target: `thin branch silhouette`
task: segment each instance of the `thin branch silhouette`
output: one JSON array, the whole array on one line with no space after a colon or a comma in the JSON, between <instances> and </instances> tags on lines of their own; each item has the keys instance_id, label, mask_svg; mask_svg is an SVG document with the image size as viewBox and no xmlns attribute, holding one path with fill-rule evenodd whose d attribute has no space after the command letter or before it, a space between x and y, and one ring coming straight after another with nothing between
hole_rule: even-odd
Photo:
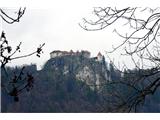
<instances>
[{"instance_id":1,"label":"thin branch silhouette","mask_svg":"<svg viewBox=\"0 0 160 120\"><path fill-rule=\"evenodd\" d=\"M15 102L18 102L19 100L19 94L21 94L25 89L28 91L30 91L31 88L33 88L34 78L32 74L33 73L24 73L24 71L25 67L22 67L18 75L14 73L14 76L10 76L7 71L6 66L9 62L18 59L28 57L34 55L35 55L38 57L40 57L43 52L42 49L45 44L46 43L44 43L38 47L37 48L37 49L32 52L25 55L16 56L17 53L21 52L22 47L21 49L22 42L21 42L17 45L15 49L13 49L13 46L9 44L9 40L8 40L4 31L2 31L0 38L0 55L1 53L0 60L1 70L4 71L6 78L7 79L3 82L1 82L1 88L5 90L6 94L7 94L13 97ZM14 12L16 15L16 17L13 17L7 14L4 9L0 8L0 16L3 21L9 24L14 24L15 22L19 22L22 17L24 14L26 10L26 8L18 8L20 9L16 12Z\"/></svg>"},{"instance_id":2,"label":"thin branch silhouette","mask_svg":"<svg viewBox=\"0 0 160 120\"><path fill-rule=\"evenodd\" d=\"M122 26L122 28L125 27L129 28L129 31L128 31L124 34L120 31L117 30L116 25L114 31L119 37L124 39L121 44L115 47L110 51L105 53L108 53L106 54L112 53L116 51L121 48L125 49L121 55L126 56L130 56L132 61L135 66L135 70L129 70L127 67L126 71L117 69L119 71L121 71L121 73L130 76L134 76L132 77L128 77L129 81L123 80L123 77L121 78L122 80L106 84L104 85L117 84L115 85L121 84L126 85L131 89L135 88L133 93L137 93L132 95L134 96L128 96L123 99L127 100L125 102L121 100L117 101L115 109L112 111L136 112L139 105L145 101L146 96L154 94L157 89L160 85L160 40L159 42L160 36L160 10L159 8L153 9L146 7L148 8L134 7L136 8L127 7L123 9L119 9L110 7L101 8L103 7L97 7L96 9L95 7L93 12L95 17L95 20L88 20L85 18L83 18L82 23L79 24L81 28L82 28L87 31L93 31L102 30L109 27L110 26L123 21L125 22ZM141 89L138 87L142 83L145 85L141 85Z\"/></svg>"}]
</instances>

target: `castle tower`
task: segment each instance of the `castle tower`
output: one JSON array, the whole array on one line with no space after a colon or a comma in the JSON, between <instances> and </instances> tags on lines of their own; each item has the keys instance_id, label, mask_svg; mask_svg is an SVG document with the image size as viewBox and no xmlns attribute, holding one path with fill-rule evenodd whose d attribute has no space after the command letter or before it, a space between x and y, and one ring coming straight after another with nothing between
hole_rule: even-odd
<instances>
[{"instance_id":1,"label":"castle tower","mask_svg":"<svg viewBox=\"0 0 160 120\"><path fill-rule=\"evenodd\" d=\"M103 59L103 57L101 53L99 52L97 55L97 61L102 61Z\"/></svg>"}]
</instances>

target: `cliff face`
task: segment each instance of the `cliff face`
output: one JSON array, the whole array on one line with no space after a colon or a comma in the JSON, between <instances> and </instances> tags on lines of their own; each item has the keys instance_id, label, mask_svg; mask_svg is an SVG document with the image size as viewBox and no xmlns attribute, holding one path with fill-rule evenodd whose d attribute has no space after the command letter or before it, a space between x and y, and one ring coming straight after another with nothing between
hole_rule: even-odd
<instances>
[{"instance_id":1,"label":"cliff face","mask_svg":"<svg viewBox=\"0 0 160 120\"><path fill-rule=\"evenodd\" d=\"M55 78L58 73L59 75L57 79L62 79L67 77L68 76L72 79L79 80L84 82L88 85L89 85L91 89L99 89L101 88L100 85L105 83L110 80L110 76L109 71L106 64L105 59L104 59L101 61L96 61L95 59L91 58L87 58L83 56L75 56L67 55L69 56L64 56L53 58L49 60L48 60L44 66L43 70L50 70Z\"/></svg>"}]
</instances>

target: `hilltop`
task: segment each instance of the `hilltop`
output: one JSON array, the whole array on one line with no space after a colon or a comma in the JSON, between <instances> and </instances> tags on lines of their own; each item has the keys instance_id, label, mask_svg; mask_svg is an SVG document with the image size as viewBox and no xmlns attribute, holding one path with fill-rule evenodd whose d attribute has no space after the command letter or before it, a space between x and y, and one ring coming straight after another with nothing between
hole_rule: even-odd
<instances>
[{"instance_id":1,"label":"hilltop","mask_svg":"<svg viewBox=\"0 0 160 120\"><path fill-rule=\"evenodd\" d=\"M24 92L19 95L19 101L17 102L14 101L13 97L9 96L2 90L2 112L113 112L114 108L114 104L119 103L121 99L119 96L123 96L125 99L129 95L135 94L132 88L128 87L124 84L109 84L111 83L118 82L122 79L126 81L131 82L133 77L139 77L137 76L128 76L128 74L123 74L123 78L119 71L114 68L112 64L108 63L105 58L101 53L94 57L90 57L90 52L86 51L77 52L69 51L71 52L63 51L54 51L50 53L51 58L46 62L41 70L37 71L36 69L36 65L25 66L24 74L30 72L34 77L34 87L29 91ZM150 112L159 111L158 102L160 100L159 95L159 91L151 98L147 98L147 101L144 106L138 111L148 111ZM12 68L8 67L7 71L11 76L17 74L21 71L21 67ZM2 79L3 83L7 82L5 78L7 78L2 70ZM124 112L122 108L116 111L119 112ZM135 70L130 70L131 72ZM138 85L141 86L141 84Z\"/></svg>"},{"instance_id":2,"label":"hilltop","mask_svg":"<svg viewBox=\"0 0 160 120\"><path fill-rule=\"evenodd\" d=\"M69 52L59 51L55 51L51 53L51 59L46 62L42 71L45 70L51 70L54 77L58 74L62 75L61 76L61 77L72 76L75 78L73 79L79 80L84 82L88 85L93 89L99 89L99 85L102 83L103 84L111 80L110 72L109 71L108 64L105 60L104 56L101 55L101 53L98 53L97 57L90 58L90 52L86 51L76 52L74 53L73 51Z\"/></svg>"}]
</instances>

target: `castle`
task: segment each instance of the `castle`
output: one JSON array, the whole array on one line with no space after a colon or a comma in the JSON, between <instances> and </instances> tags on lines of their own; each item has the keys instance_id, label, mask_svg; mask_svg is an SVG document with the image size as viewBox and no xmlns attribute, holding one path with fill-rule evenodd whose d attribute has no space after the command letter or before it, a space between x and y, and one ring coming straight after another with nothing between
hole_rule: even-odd
<instances>
[{"instance_id":1,"label":"castle","mask_svg":"<svg viewBox=\"0 0 160 120\"><path fill-rule=\"evenodd\" d=\"M64 56L69 56L67 55L75 56L73 55L78 56L80 55L87 58L90 58L91 54L90 52L85 50L79 51L73 52L75 51L70 50L68 53L68 51L64 51L56 50L54 52L53 50L50 54L50 58L52 58ZM103 59L103 57L101 53L99 52L97 56L92 58L96 61L102 61Z\"/></svg>"}]
</instances>

